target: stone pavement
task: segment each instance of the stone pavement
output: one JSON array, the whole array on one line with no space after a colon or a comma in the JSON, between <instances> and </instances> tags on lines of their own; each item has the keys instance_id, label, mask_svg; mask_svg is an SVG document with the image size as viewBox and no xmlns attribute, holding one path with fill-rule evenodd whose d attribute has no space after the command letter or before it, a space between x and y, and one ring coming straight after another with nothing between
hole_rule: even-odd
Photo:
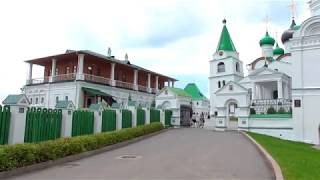
<instances>
[{"instance_id":1,"label":"stone pavement","mask_svg":"<svg viewBox=\"0 0 320 180\"><path fill-rule=\"evenodd\" d=\"M252 144L241 134L237 132L216 132L202 129L192 128L187 128L183 129L174 129L128 146L80 160L11 178L12 179L33 179L98 179L245 179L247 180L252 179L256 180L263 179L274 179L273 173L263 158Z\"/></svg>"}]
</instances>

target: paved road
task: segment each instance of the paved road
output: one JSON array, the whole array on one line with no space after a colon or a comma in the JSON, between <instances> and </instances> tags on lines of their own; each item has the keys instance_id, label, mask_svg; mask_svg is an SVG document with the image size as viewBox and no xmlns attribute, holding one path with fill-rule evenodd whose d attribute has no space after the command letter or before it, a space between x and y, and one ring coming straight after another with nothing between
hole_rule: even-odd
<instances>
[{"instance_id":1,"label":"paved road","mask_svg":"<svg viewBox=\"0 0 320 180\"><path fill-rule=\"evenodd\" d=\"M174 129L131 145L118 149L80 160L68 163L58 166L12 178L13 179L86 179L256 179L274 179L271 169L268 168L267 164L252 144L241 134L234 132L215 132L207 130L190 128L188 129ZM119 159L118 157L124 155L135 155L139 157L135 159Z\"/></svg>"}]
</instances>

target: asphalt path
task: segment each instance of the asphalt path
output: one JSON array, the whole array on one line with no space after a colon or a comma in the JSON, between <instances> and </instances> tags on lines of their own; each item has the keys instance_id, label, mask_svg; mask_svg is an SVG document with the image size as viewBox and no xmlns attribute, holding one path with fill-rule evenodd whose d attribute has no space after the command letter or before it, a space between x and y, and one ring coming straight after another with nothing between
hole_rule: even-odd
<instances>
[{"instance_id":1,"label":"asphalt path","mask_svg":"<svg viewBox=\"0 0 320 180\"><path fill-rule=\"evenodd\" d=\"M245 179L247 180L274 179L273 173L263 157L245 136L237 132L218 132L201 129L189 128L183 129L173 129L152 137L124 147L76 161L67 163L42 170L10 178L13 179L33 180L38 179L130 179L228 179Z\"/></svg>"}]
</instances>

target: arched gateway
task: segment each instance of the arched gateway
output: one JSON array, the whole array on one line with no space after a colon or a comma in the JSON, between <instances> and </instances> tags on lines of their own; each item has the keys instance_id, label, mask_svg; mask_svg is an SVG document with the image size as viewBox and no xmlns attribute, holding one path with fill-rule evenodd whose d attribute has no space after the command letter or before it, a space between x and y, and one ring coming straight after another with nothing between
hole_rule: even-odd
<instances>
[{"instance_id":1,"label":"arched gateway","mask_svg":"<svg viewBox=\"0 0 320 180\"><path fill-rule=\"evenodd\" d=\"M230 99L226 101L225 105L226 109L225 108L226 112L225 114L226 116L226 122L225 124L227 129L232 130L237 130L238 128L238 115L236 110L238 106L238 102L234 99Z\"/></svg>"}]
</instances>

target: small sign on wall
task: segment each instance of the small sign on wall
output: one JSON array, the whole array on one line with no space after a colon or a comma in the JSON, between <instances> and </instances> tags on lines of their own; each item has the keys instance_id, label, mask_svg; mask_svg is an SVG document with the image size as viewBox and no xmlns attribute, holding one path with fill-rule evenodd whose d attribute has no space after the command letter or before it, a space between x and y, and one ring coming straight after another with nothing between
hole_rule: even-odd
<instances>
[{"instance_id":1,"label":"small sign on wall","mask_svg":"<svg viewBox=\"0 0 320 180\"><path fill-rule=\"evenodd\" d=\"M301 100L296 100L298 99L294 100L294 107L298 107L297 108L301 107Z\"/></svg>"}]
</instances>

